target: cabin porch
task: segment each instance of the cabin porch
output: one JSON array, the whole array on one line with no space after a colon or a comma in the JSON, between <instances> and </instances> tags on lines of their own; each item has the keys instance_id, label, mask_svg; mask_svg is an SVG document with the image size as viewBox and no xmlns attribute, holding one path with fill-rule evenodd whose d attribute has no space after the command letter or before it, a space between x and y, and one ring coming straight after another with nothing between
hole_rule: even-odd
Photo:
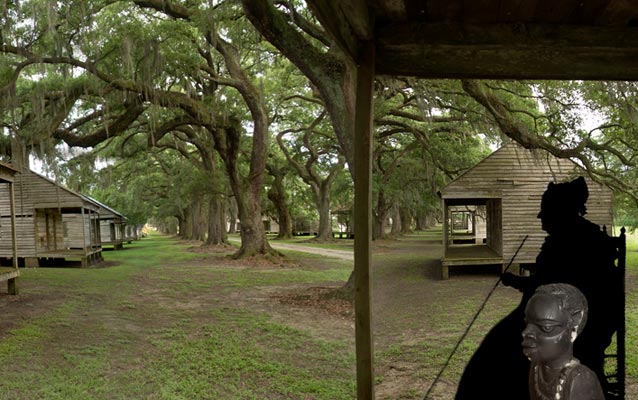
<instances>
[{"instance_id":1,"label":"cabin porch","mask_svg":"<svg viewBox=\"0 0 638 400\"><path fill-rule=\"evenodd\" d=\"M449 279L449 266L503 265L502 244L502 203L499 197L476 196L469 198L461 198L457 197L443 198L444 222L444 253L441 266L441 279Z\"/></svg>"},{"instance_id":2,"label":"cabin porch","mask_svg":"<svg viewBox=\"0 0 638 400\"><path fill-rule=\"evenodd\" d=\"M445 249L445 253L442 262L442 279L449 279L449 266L465 266L488 265L504 265L504 261L502 256L485 244L451 244Z\"/></svg>"},{"instance_id":3,"label":"cabin porch","mask_svg":"<svg viewBox=\"0 0 638 400\"><path fill-rule=\"evenodd\" d=\"M102 250L101 248L95 248L93 249L57 249L38 252L35 260L26 260L27 264L37 263L37 265L33 265L31 266L44 265L48 263L56 261L79 261L82 268L85 268L103 261Z\"/></svg>"},{"instance_id":4,"label":"cabin porch","mask_svg":"<svg viewBox=\"0 0 638 400\"><path fill-rule=\"evenodd\" d=\"M0 267L0 282L7 281L8 293L13 295L17 293L17 289L16 280L20 275L19 269L12 267Z\"/></svg>"}]
</instances>

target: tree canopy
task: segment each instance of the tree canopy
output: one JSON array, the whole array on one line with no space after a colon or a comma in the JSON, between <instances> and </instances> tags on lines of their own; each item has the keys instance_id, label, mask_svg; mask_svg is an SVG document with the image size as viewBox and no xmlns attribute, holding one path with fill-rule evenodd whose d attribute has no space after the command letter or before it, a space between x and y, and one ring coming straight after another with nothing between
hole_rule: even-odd
<instances>
[{"instance_id":1,"label":"tree canopy","mask_svg":"<svg viewBox=\"0 0 638 400\"><path fill-rule=\"evenodd\" d=\"M320 237L331 237L336 224L335 217L352 207L352 180L346 172L353 162L354 66L329 39L312 14L301 2L272 2L268 0L217 1L139 0L117 1L27 0L19 2L0 2L0 119L2 124L0 152L14 164L27 166L30 157L40 159L59 180L120 210L135 224L149 221L178 227L181 235L218 244L227 242L226 234L238 221L243 245L237 256L272 253L263 225L265 216L275 219L289 235L296 220L315 220ZM514 140L525 147L543 149L556 156L575 160L596 180L612 187L617 195L617 222L636 227L638 206L636 163L638 105L636 84L629 82L426 80L404 77L378 77L375 87L374 136L374 209L377 237L384 236L390 217L396 234L440 219L438 190L505 141Z\"/></svg>"}]
</instances>

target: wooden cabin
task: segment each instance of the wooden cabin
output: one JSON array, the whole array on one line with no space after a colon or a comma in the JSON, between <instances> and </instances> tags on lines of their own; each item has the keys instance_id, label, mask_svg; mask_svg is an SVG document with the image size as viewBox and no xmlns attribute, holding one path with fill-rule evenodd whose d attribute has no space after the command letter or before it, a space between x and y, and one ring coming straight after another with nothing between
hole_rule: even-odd
<instances>
[{"instance_id":1,"label":"wooden cabin","mask_svg":"<svg viewBox=\"0 0 638 400\"><path fill-rule=\"evenodd\" d=\"M442 260L442 279L448 279L450 266L498 265L505 268L516 252L524 238L528 237L518 253L509 271L517 272L520 265L534 263L546 234L542 229L538 216L542 196L549 182L564 182L581 175L585 176L589 190L586 218L602 227L604 225L611 229L612 219L612 190L589 179L579 166L570 160L557 158L542 150L528 150L515 143L509 143L500 148L446 186L441 192L444 220L444 254Z\"/></svg>"},{"instance_id":2,"label":"wooden cabin","mask_svg":"<svg viewBox=\"0 0 638 400\"><path fill-rule=\"evenodd\" d=\"M98 216L100 235L101 247L109 246L116 250L122 249L125 238L126 226L126 217L119 212L93 198L89 197L98 207Z\"/></svg>"},{"instance_id":3,"label":"wooden cabin","mask_svg":"<svg viewBox=\"0 0 638 400\"><path fill-rule=\"evenodd\" d=\"M262 217L262 221L264 228L265 232L269 234L274 234L279 233L279 225L277 221L272 218L268 216L264 216Z\"/></svg>"},{"instance_id":4,"label":"wooden cabin","mask_svg":"<svg viewBox=\"0 0 638 400\"><path fill-rule=\"evenodd\" d=\"M10 260L11 260L10 266L0 265L0 282L7 282L8 293L14 295L18 294L17 278L21 275L18 266L18 256L16 235L14 235L16 223L15 208L14 185L14 179L15 175L18 171L9 165L0 163L0 190L2 193L0 196L0 246L8 248L11 254Z\"/></svg>"},{"instance_id":5,"label":"wooden cabin","mask_svg":"<svg viewBox=\"0 0 638 400\"><path fill-rule=\"evenodd\" d=\"M30 170L23 170L15 175L14 185L15 199L17 245L20 259L28 268L54 261L80 261L83 267L102 260L98 214L98 207L86 197L70 190L55 182ZM12 253L8 243L1 242L0 247L0 258L10 258ZM0 189L0 194L3 198L0 214L7 215L6 184L4 189Z\"/></svg>"}]
</instances>

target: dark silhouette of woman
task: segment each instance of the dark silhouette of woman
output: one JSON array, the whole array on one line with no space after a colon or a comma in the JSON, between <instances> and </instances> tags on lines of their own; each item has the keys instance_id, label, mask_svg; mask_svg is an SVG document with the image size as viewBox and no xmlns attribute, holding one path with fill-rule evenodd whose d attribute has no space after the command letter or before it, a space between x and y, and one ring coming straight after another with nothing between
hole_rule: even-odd
<instances>
[{"instance_id":1,"label":"dark silhouette of woman","mask_svg":"<svg viewBox=\"0 0 638 400\"><path fill-rule=\"evenodd\" d=\"M609 237L596 225L584 218L588 193L587 183L582 176L568 183L550 183L543 195L539 215L543 228L548 234L537 257L535 267L530 278L507 273L501 277L504 284L518 289L523 293L521 302L513 311L490 330L466 366L457 391L456 400L485 399L529 400L528 381L529 362L520 351L521 342L519 333L525 328L524 307L538 286L551 283L568 283L580 289L589 303L589 322L575 344L575 356L598 375L600 381L604 383L603 365L604 351L610 343L620 315L618 304L618 292L615 285L617 272L614 263L616 251Z\"/></svg>"}]
</instances>

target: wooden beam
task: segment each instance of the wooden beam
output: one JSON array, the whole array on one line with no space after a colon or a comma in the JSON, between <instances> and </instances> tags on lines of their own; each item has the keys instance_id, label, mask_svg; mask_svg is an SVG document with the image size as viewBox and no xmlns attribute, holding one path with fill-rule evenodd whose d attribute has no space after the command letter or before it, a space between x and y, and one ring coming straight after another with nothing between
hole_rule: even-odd
<instances>
[{"instance_id":1,"label":"wooden beam","mask_svg":"<svg viewBox=\"0 0 638 400\"><path fill-rule=\"evenodd\" d=\"M360 40L371 40L373 36L373 30L367 5L365 0L342 0L337 2L328 0L309 0L307 2L313 13L327 32L337 44L344 51L354 60L358 60L358 45Z\"/></svg>"},{"instance_id":2,"label":"wooden beam","mask_svg":"<svg viewBox=\"0 0 638 400\"><path fill-rule=\"evenodd\" d=\"M481 25L450 23L430 23L415 22L378 26L376 33L376 74L417 76L427 78L542 79L634 80L638 80L638 27L565 26L522 24L497 24Z\"/></svg>"},{"instance_id":3,"label":"wooden beam","mask_svg":"<svg viewBox=\"0 0 638 400\"><path fill-rule=\"evenodd\" d=\"M354 184L355 188L354 213L354 227L355 237L354 241L355 325L357 369L357 400L374 400L373 337L372 333L371 288L371 263L372 217L371 213L372 207L372 160L373 94L375 77L374 66L374 45L373 41L361 42L360 57L357 64L357 80L355 114Z\"/></svg>"}]
</instances>

